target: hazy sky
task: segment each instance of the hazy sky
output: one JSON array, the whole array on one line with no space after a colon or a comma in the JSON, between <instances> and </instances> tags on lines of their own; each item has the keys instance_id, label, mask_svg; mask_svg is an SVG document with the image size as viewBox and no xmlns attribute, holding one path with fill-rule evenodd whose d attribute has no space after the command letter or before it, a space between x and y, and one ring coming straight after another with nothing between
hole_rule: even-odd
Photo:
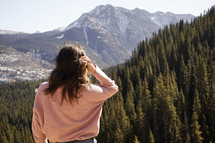
<instances>
[{"instance_id":1,"label":"hazy sky","mask_svg":"<svg viewBox=\"0 0 215 143\"><path fill-rule=\"evenodd\" d=\"M152 13L158 11L167 12L171 12L179 14L185 14L189 13L197 16L204 12L204 10L208 10L211 6L215 4L215 0L0 0L0 30L10 30L26 32L31 33L38 31L42 32L52 30L56 28L68 25L80 17L84 13L88 12L95 8L97 5L101 5L110 4L114 6L125 7L123 8L132 9L137 8L146 10Z\"/></svg>"}]
</instances>

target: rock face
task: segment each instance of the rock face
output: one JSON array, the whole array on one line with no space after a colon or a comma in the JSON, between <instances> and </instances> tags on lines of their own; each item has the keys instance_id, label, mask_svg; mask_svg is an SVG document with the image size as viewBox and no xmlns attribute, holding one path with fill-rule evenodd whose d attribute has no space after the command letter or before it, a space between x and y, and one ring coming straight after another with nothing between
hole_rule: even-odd
<instances>
[{"instance_id":1,"label":"rock face","mask_svg":"<svg viewBox=\"0 0 215 143\"><path fill-rule=\"evenodd\" d=\"M62 46L64 42L80 43L94 63L99 65L101 67L105 67L117 64L123 62L131 56L132 49L136 48L138 43L146 38L150 38L153 32L155 32L160 28L162 28L166 25L177 23L181 19L189 22L195 17L189 14L182 14L184 15L169 13L171 12L166 13L158 12L154 13L150 13L144 10L138 9L130 10L120 7L114 7L111 5L103 5L95 7L95 9L87 13L85 13L78 19L66 27L62 27L54 30L42 33L36 33L30 34L12 31L0 30L0 45L4 45L7 47L11 47L23 54L31 55L34 59L38 59L48 61L52 63L59 50L58 47Z\"/></svg>"}]
</instances>

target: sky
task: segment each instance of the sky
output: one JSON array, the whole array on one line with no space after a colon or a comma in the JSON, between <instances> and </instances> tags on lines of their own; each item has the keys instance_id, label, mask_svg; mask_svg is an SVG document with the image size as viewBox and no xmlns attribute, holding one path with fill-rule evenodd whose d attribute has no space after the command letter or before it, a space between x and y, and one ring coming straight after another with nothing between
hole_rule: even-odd
<instances>
[{"instance_id":1,"label":"sky","mask_svg":"<svg viewBox=\"0 0 215 143\"><path fill-rule=\"evenodd\" d=\"M37 31L43 32L52 30L61 27L67 26L71 23L78 19L82 14L93 10L96 6L101 5L110 4L117 7L123 7L131 10L136 8L143 9L151 13L158 11L167 12L172 12L176 14L191 14L195 16L198 16L208 10L211 6L215 5L215 0L0 0L0 30L10 30L24 32L29 33L33 33Z\"/></svg>"}]
</instances>

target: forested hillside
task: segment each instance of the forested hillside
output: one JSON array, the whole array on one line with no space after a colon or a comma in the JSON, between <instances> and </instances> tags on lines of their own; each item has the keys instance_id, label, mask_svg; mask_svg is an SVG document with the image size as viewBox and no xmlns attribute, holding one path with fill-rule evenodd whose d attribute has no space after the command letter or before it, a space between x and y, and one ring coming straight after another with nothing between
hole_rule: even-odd
<instances>
[{"instance_id":1,"label":"forested hillside","mask_svg":"<svg viewBox=\"0 0 215 143\"><path fill-rule=\"evenodd\" d=\"M31 81L26 81L24 82L19 82L8 84L6 84L0 85L0 143L34 143L33 138L31 130L31 124L33 109L33 105L35 94L35 90L39 85L42 81L35 81L37 82Z\"/></svg>"},{"instance_id":2,"label":"forested hillside","mask_svg":"<svg viewBox=\"0 0 215 143\"><path fill-rule=\"evenodd\" d=\"M106 102L102 118L101 132L98 138L100 142L132 142L135 135L140 142L148 143L149 142L170 142L174 143L181 142L215 142L215 53L215 6L205 14L197 18L190 24L181 21L175 25L171 25L155 33L151 39L143 41L138 45L137 50L133 50L133 55L130 60L126 61L125 64L114 67L108 70L111 76L115 79L117 84L121 87L119 92L112 98Z\"/></svg>"},{"instance_id":3,"label":"forested hillside","mask_svg":"<svg viewBox=\"0 0 215 143\"><path fill-rule=\"evenodd\" d=\"M114 79L119 87L118 93L105 102L101 119L100 133L97 138L99 143L131 143L135 141L143 143L150 143L154 142L159 143L179 143L184 142L188 143L215 142L215 7L212 7L208 12L193 20L190 24L186 23L182 20L178 24L168 26L154 34L150 40L145 40L138 44L137 49L133 51L132 57L123 64L112 67L106 70L106 73ZM33 142L31 132L31 123L32 111L35 89L41 81L36 82L22 82L10 84L0 85L0 142L24 142L28 143Z\"/></svg>"}]
</instances>

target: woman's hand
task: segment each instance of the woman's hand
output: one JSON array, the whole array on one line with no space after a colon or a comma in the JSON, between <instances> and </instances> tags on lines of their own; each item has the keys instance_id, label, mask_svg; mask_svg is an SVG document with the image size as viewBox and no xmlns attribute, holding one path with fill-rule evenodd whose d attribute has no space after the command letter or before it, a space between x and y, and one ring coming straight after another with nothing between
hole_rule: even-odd
<instances>
[{"instance_id":1,"label":"woman's hand","mask_svg":"<svg viewBox=\"0 0 215 143\"><path fill-rule=\"evenodd\" d=\"M84 56L83 56L79 59L87 62L87 68L89 73L92 74L94 73L96 69L92 62L89 58L90 57Z\"/></svg>"}]
</instances>

